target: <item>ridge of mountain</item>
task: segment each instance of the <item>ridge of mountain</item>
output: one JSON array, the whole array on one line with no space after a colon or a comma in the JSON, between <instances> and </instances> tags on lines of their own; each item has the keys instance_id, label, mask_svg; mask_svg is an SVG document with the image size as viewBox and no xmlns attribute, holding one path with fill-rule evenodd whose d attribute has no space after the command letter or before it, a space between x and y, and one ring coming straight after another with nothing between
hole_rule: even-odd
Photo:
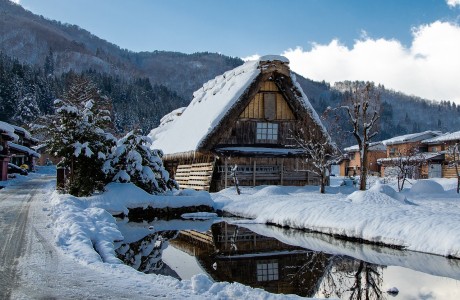
<instances>
[{"instance_id":1,"label":"ridge of mountain","mask_svg":"<svg viewBox=\"0 0 460 300\"><path fill-rule=\"evenodd\" d=\"M36 100L40 113L50 113L53 97L61 97L67 77L74 73L83 73L93 79L102 92L113 98L119 130L126 131L139 126L147 131L158 124L162 116L179 106L185 106L191 101L193 92L210 79L242 64L242 59L207 52L188 54L169 51L133 52L106 41L75 25L65 24L39 16L8 0L0 0L0 59L5 62L3 78L9 81L12 74L20 81L9 94L2 94L0 90L0 101L5 101L9 97L23 97L9 100L24 103L24 96L31 94L30 82L34 81L34 75L40 77L39 83L33 83L41 93ZM449 101L434 102L396 92L380 87L381 97L381 123L378 140L405 133L427 130L460 131L460 107ZM317 82L297 75L297 80L304 90L313 106L320 115L329 106L334 107L343 101L344 95L339 88L324 82ZM15 103L2 104L0 115L6 119L15 109ZM347 126L346 120L342 120L341 126L346 130ZM354 141L348 140L340 144L349 145ZM54 83L48 78L50 74L56 78ZM17 72L22 68L24 73L20 77ZM18 60L14 62L7 57ZM337 83L342 86L348 83Z\"/></svg>"}]
</instances>

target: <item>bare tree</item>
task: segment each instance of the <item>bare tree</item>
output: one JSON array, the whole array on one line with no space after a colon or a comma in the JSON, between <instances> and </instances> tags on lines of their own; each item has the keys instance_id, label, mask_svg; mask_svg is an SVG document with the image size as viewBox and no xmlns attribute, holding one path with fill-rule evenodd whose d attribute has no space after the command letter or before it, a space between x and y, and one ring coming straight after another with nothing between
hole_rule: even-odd
<instances>
[{"instance_id":1,"label":"bare tree","mask_svg":"<svg viewBox=\"0 0 460 300\"><path fill-rule=\"evenodd\" d=\"M330 258L331 264L325 271L320 290L327 297L335 296L342 299L359 300L363 299L367 300L376 299L384 299L385 297L382 292L382 286L383 280L382 276L383 272L383 266L373 264L362 261L355 261L339 256L334 256Z\"/></svg>"},{"instance_id":2,"label":"bare tree","mask_svg":"<svg viewBox=\"0 0 460 300\"><path fill-rule=\"evenodd\" d=\"M345 104L332 110L344 109L346 111L351 128L351 132L355 138L357 142L361 156L360 157L361 170L360 179L360 190L365 190L368 170L368 152L371 139L378 133L376 129L379 116L380 93L372 83L355 82L350 85L349 91L346 92L345 100Z\"/></svg>"},{"instance_id":3,"label":"bare tree","mask_svg":"<svg viewBox=\"0 0 460 300\"><path fill-rule=\"evenodd\" d=\"M296 132L293 136L297 146L302 148L305 152L306 157L305 159L309 166L309 170L320 177L320 193L325 193L325 187L328 183L328 176L331 166L338 158L340 154L338 148L326 137L320 138L321 134L317 134L318 129L309 126L307 131L303 128Z\"/></svg>"},{"instance_id":4,"label":"bare tree","mask_svg":"<svg viewBox=\"0 0 460 300\"><path fill-rule=\"evenodd\" d=\"M396 153L396 156L391 158L385 159L386 166L395 169L398 182L398 190L401 191L404 187L405 182L408 182L408 179L416 177L419 169L422 165L426 163L426 157L417 147L413 147L403 153L400 152Z\"/></svg>"}]
</instances>

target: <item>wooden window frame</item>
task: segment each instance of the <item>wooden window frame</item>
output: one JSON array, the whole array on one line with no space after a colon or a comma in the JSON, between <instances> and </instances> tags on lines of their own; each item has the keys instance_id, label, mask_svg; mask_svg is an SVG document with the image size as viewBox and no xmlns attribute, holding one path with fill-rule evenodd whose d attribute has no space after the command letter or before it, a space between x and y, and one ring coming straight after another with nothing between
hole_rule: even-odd
<instances>
[{"instance_id":1,"label":"wooden window frame","mask_svg":"<svg viewBox=\"0 0 460 300\"><path fill-rule=\"evenodd\" d=\"M279 130L279 124L277 123L265 122L257 122L256 127L256 142L261 143L276 143L278 142Z\"/></svg>"}]
</instances>

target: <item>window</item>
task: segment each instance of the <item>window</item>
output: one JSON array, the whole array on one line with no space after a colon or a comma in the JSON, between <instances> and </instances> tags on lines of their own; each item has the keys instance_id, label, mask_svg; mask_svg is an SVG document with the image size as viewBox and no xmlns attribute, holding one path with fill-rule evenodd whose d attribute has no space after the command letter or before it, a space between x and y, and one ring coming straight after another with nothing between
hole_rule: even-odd
<instances>
[{"instance_id":1,"label":"window","mask_svg":"<svg viewBox=\"0 0 460 300\"><path fill-rule=\"evenodd\" d=\"M256 137L256 141L261 142L277 142L278 138L278 124L276 123L269 123L261 122L257 124Z\"/></svg>"},{"instance_id":2,"label":"window","mask_svg":"<svg viewBox=\"0 0 460 300\"><path fill-rule=\"evenodd\" d=\"M272 260L268 261L262 261L257 263L257 281L268 281L277 280L279 279L278 270L278 262L275 260Z\"/></svg>"}]
</instances>

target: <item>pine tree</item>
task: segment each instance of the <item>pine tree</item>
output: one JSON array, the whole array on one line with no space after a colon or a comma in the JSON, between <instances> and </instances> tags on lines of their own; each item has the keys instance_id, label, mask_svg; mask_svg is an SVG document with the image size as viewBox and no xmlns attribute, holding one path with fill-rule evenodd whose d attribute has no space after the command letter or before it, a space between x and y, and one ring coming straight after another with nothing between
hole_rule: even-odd
<instances>
[{"instance_id":1,"label":"pine tree","mask_svg":"<svg viewBox=\"0 0 460 300\"><path fill-rule=\"evenodd\" d=\"M19 99L15 113L12 118L16 123L21 125L26 124L36 119L41 113L36 100L35 94L31 93L28 93Z\"/></svg>"},{"instance_id":2,"label":"pine tree","mask_svg":"<svg viewBox=\"0 0 460 300\"><path fill-rule=\"evenodd\" d=\"M89 81L82 77L77 77L66 95L66 100L55 100L56 113L52 119L52 126L48 129L51 137L47 143L50 149L56 156L63 157L60 166L70 169L70 177L66 185L66 190L71 194L77 196L86 196L91 194L96 190L102 190L107 180L106 175L102 170L102 168L111 148L115 145L115 138L110 134L104 131L110 121L107 111L99 109L97 100L101 99L95 88Z\"/></svg>"},{"instance_id":3,"label":"pine tree","mask_svg":"<svg viewBox=\"0 0 460 300\"><path fill-rule=\"evenodd\" d=\"M117 142L117 146L113 148L110 157L107 161L104 168L105 172L111 177L113 182L131 182L151 194L160 194L169 189L177 188L175 181L169 178L169 173L165 170L161 159L163 155L160 150L154 150L150 149L152 141L149 137L141 135L139 130L130 132L124 137Z\"/></svg>"}]
</instances>

